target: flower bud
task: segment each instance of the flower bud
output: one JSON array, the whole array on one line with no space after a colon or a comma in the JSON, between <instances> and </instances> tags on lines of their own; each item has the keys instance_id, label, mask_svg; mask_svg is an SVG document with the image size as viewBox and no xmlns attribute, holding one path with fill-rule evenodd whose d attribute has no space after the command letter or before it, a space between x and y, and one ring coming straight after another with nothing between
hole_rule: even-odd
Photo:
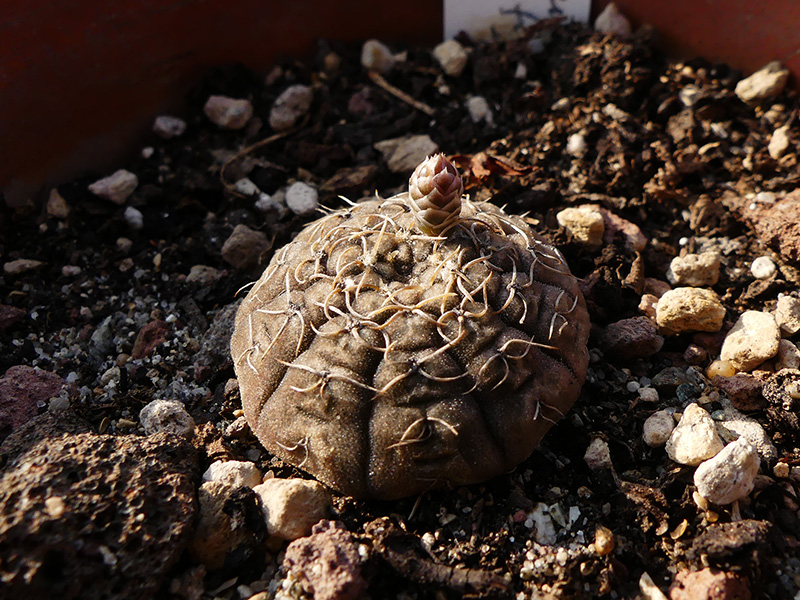
<instances>
[{"instance_id":1,"label":"flower bud","mask_svg":"<svg viewBox=\"0 0 800 600\"><path fill-rule=\"evenodd\" d=\"M460 214L463 189L462 180L456 168L444 155L440 153L426 159L416 168L409 181L409 200L417 225L422 232L429 235L437 235L457 220Z\"/></svg>"}]
</instances>

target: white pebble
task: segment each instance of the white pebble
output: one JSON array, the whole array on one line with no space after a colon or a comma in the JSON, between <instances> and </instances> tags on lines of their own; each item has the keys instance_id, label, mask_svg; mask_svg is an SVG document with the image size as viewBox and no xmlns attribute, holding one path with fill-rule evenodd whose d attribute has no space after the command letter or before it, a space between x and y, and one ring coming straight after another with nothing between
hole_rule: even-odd
<instances>
[{"instance_id":1,"label":"white pebble","mask_svg":"<svg viewBox=\"0 0 800 600\"><path fill-rule=\"evenodd\" d=\"M570 156L579 157L585 153L587 146L584 134L580 132L569 135L566 146L566 151Z\"/></svg>"},{"instance_id":2,"label":"white pebble","mask_svg":"<svg viewBox=\"0 0 800 600\"><path fill-rule=\"evenodd\" d=\"M299 479L286 479L272 478L253 488L259 498L265 523L269 534L285 540L292 540L310 535L313 525L326 517L331 505L331 497L326 488L319 482Z\"/></svg>"},{"instance_id":3,"label":"white pebble","mask_svg":"<svg viewBox=\"0 0 800 600\"><path fill-rule=\"evenodd\" d=\"M666 274L668 280L672 285L693 287L712 286L718 282L720 270L721 258L718 252L709 251L698 254L690 254L673 258Z\"/></svg>"},{"instance_id":4,"label":"white pebble","mask_svg":"<svg viewBox=\"0 0 800 600\"><path fill-rule=\"evenodd\" d=\"M781 295L778 299L774 316L776 321L783 334L790 337L800 331L800 299L791 296Z\"/></svg>"},{"instance_id":5,"label":"white pebble","mask_svg":"<svg viewBox=\"0 0 800 600\"><path fill-rule=\"evenodd\" d=\"M286 204L291 211L299 216L306 216L315 212L319 205L318 198L318 193L315 187L303 182L298 181L292 184L286 191L285 198Z\"/></svg>"},{"instance_id":6,"label":"white pebble","mask_svg":"<svg viewBox=\"0 0 800 600\"><path fill-rule=\"evenodd\" d=\"M308 86L300 84L296 84L288 87L276 100L272 106L269 118L269 123L273 130L280 132L287 131L294 127L301 118L307 114L311 106L313 99L313 90Z\"/></svg>"},{"instance_id":7,"label":"white pebble","mask_svg":"<svg viewBox=\"0 0 800 600\"><path fill-rule=\"evenodd\" d=\"M669 457L675 462L686 465L695 466L717 454L724 446L713 420L707 411L693 402L687 406L678 424L672 432L666 444L666 451Z\"/></svg>"},{"instance_id":8,"label":"white pebble","mask_svg":"<svg viewBox=\"0 0 800 600\"><path fill-rule=\"evenodd\" d=\"M780 330L773 315L758 311L745 311L726 336L722 346L720 358L729 362L739 371L749 371L777 354L780 337Z\"/></svg>"},{"instance_id":9,"label":"white pebble","mask_svg":"<svg viewBox=\"0 0 800 600\"><path fill-rule=\"evenodd\" d=\"M610 2L606 7L597 17L594 24L594 29L599 32L606 33L615 34L621 37L630 37L632 30L631 25L627 18L622 14L614 2Z\"/></svg>"},{"instance_id":10,"label":"white pebble","mask_svg":"<svg viewBox=\"0 0 800 600\"><path fill-rule=\"evenodd\" d=\"M770 463L777 459L778 452L770 437L759 422L745 415L729 405L723 410L718 428L724 440L729 443L740 437L745 439L753 445L758 453L765 461Z\"/></svg>"},{"instance_id":11,"label":"white pebble","mask_svg":"<svg viewBox=\"0 0 800 600\"><path fill-rule=\"evenodd\" d=\"M755 480L759 467L759 457L755 447L748 441L742 437L728 445L713 458L702 463L695 472L693 479L698 492L702 497L718 505L726 505L745 497L753 490Z\"/></svg>"},{"instance_id":12,"label":"white pebble","mask_svg":"<svg viewBox=\"0 0 800 600\"><path fill-rule=\"evenodd\" d=\"M579 207L571 207L561 210L556 216L558 223L579 243L593 249L597 249L602 245L603 235L605 231L605 226L602 214L597 210L592 207L584 206Z\"/></svg>"},{"instance_id":13,"label":"white pebble","mask_svg":"<svg viewBox=\"0 0 800 600\"><path fill-rule=\"evenodd\" d=\"M716 293L707 289L691 287L679 287L663 293L656 306L656 318L657 324L663 333L672 334L697 331L718 332L722 327L726 311Z\"/></svg>"},{"instance_id":14,"label":"white pebble","mask_svg":"<svg viewBox=\"0 0 800 600\"><path fill-rule=\"evenodd\" d=\"M459 77L462 73L468 62L468 56L467 52L459 42L453 39L451 39L438 44L433 50L433 55L445 73L452 77Z\"/></svg>"},{"instance_id":15,"label":"white pebble","mask_svg":"<svg viewBox=\"0 0 800 600\"><path fill-rule=\"evenodd\" d=\"M64 265L61 271L63 276L67 277L71 277L79 275L82 271L81 267L74 265Z\"/></svg>"},{"instance_id":16,"label":"white pebble","mask_svg":"<svg viewBox=\"0 0 800 600\"><path fill-rule=\"evenodd\" d=\"M757 279L766 279L772 276L776 272L777 268L773 260L767 256L762 256L757 258L752 262L750 270L753 276Z\"/></svg>"},{"instance_id":17,"label":"white pebble","mask_svg":"<svg viewBox=\"0 0 800 600\"><path fill-rule=\"evenodd\" d=\"M779 342L778 351L775 358L775 370L790 369L800 369L800 350L795 344L790 341L782 338Z\"/></svg>"},{"instance_id":18,"label":"white pebble","mask_svg":"<svg viewBox=\"0 0 800 600\"><path fill-rule=\"evenodd\" d=\"M156 135L158 135L164 139L169 139L180 136L185 132L187 125L185 121L177 117L166 115L157 116L153 125L153 130Z\"/></svg>"},{"instance_id":19,"label":"white pebble","mask_svg":"<svg viewBox=\"0 0 800 600\"><path fill-rule=\"evenodd\" d=\"M790 145L790 138L791 128L788 124L774 130L768 145L768 152L773 159L777 160L781 158L789 147Z\"/></svg>"},{"instance_id":20,"label":"white pebble","mask_svg":"<svg viewBox=\"0 0 800 600\"><path fill-rule=\"evenodd\" d=\"M675 427L675 422L673 416L664 410L658 410L647 418L643 426L643 432L642 434L643 440L649 447L659 447L665 445Z\"/></svg>"},{"instance_id":21,"label":"white pebble","mask_svg":"<svg viewBox=\"0 0 800 600\"><path fill-rule=\"evenodd\" d=\"M142 158L147 159L151 158L154 154L155 153L155 149L151 146L147 146L143 148L142 149L140 153Z\"/></svg>"},{"instance_id":22,"label":"white pebble","mask_svg":"<svg viewBox=\"0 0 800 600\"><path fill-rule=\"evenodd\" d=\"M124 169L119 169L111 175L95 182L88 186L89 191L97 196L108 200L118 205L122 205L138 186L138 177L133 173Z\"/></svg>"},{"instance_id":23,"label":"white pebble","mask_svg":"<svg viewBox=\"0 0 800 600\"><path fill-rule=\"evenodd\" d=\"M238 130L243 128L253 115L253 106L249 100L233 98L227 96L217 95L209 97L204 107L204 113L211 122L222 128L234 130Z\"/></svg>"},{"instance_id":24,"label":"white pebble","mask_svg":"<svg viewBox=\"0 0 800 600\"><path fill-rule=\"evenodd\" d=\"M132 206L127 206L124 211L124 218L127 225L132 229L137 231L142 229L144 224L143 219L143 214L136 208Z\"/></svg>"},{"instance_id":25,"label":"white pebble","mask_svg":"<svg viewBox=\"0 0 800 600\"><path fill-rule=\"evenodd\" d=\"M584 461L591 470L601 470L613 468L609 447L606 441L599 437L592 440L586 450L584 456Z\"/></svg>"},{"instance_id":26,"label":"white pebble","mask_svg":"<svg viewBox=\"0 0 800 600\"><path fill-rule=\"evenodd\" d=\"M777 95L784 89L789 77L789 71L783 67L779 61L772 61L748 77L741 80L737 83L735 90L736 95L744 102L753 106Z\"/></svg>"},{"instance_id":27,"label":"white pebble","mask_svg":"<svg viewBox=\"0 0 800 600\"><path fill-rule=\"evenodd\" d=\"M467 109L470 115L471 120L475 123L485 122L488 126L494 126L493 114L488 102L484 96L473 96L467 99L466 104Z\"/></svg>"},{"instance_id":28,"label":"white pebble","mask_svg":"<svg viewBox=\"0 0 800 600\"><path fill-rule=\"evenodd\" d=\"M362 47L361 58L361 63L364 68L383 74L389 73L395 66L396 60L389 47L376 39L366 40Z\"/></svg>"},{"instance_id":29,"label":"white pebble","mask_svg":"<svg viewBox=\"0 0 800 600\"><path fill-rule=\"evenodd\" d=\"M233 487L248 487L253 488L261 483L262 480L260 471L254 463L245 461L227 460L228 461L218 460L211 464L203 474L203 481L219 481Z\"/></svg>"},{"instance_id":30,"label":"white pebble","mask_svg":"<svg viewBox=\"0 0 800 600\"><path fill-rule=\"evenodd\" d=\"M658 392L655 388L647 386L643 386L638 389L637 392L641 401L645 402L654 403L659 401L659 396Z\"/></svg>"},{"instance_id":31,"label":"white pebble","mask_svg":"<svg viewBox=\"0 0 800 600\"><path fill-rule=\"evenodd\" d=\"M149 435L161 432L165 432L184 437L190 437L195 429L195 423L181 402L173 400L154 400L141 409L139 416L140 421L145 431Z\"/></svg>"},{"instance_id":32,"label":"white pebble","mask_svg":"<svg viewBox=\"0 0 800 600\"><path fill-rule=\"evenodd\" d=\"M239 193L245 196L251 196L255 195L259 193L259 189L253 181L246 177L244 177L236 181L234 185L234 189Z\"/></svg>"}]
</instances>

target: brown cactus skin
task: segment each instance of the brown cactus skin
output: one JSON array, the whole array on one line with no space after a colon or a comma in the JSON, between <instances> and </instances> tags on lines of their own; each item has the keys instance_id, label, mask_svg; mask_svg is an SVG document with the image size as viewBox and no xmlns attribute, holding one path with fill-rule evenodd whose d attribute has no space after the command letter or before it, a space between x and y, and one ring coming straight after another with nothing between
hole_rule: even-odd
<instances>
[{"instance_id":1,"label":"brown cactus skin","mask_svg":"<svg viewBox=\"0 0 800 600\"><path fill-rule=\"evenodd\" d=\"M270 452L346 495L389 500L423 492L435 487L470 485L509 471L529 456L551 425L564 415L577 398L587 370L589 318L579 287L559 251L539 238L524 221L489 203L474 203L461 195L459 178L444 157L432 157L412 180L412 192L358 203L312 222L275 255L238 310L231 348L245 415L254 433ZM421 219L415 206L429 201L439 208L421 208ZM421 226L436 234L420 233Z\"/></svg>"},{"instance_id":2,"label":"brown cactus skin","mask_svg":"<svg viewBox=\"0 0 800 600\"><path fill-rule=\"evenodd\" d=\"M440 153L428 158L419 165L410 178L408 198L418 228L427 235L438 235L459 219L462 204L463 182L457 170L445 156Z\"/></svg>"}]
</instances>

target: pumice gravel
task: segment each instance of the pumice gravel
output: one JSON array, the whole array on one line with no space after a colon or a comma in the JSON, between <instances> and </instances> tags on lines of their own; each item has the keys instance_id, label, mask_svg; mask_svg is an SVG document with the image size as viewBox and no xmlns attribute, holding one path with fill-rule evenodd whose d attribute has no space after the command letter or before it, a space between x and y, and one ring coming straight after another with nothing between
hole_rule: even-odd
<instances>
[{"instance_id":1,"label":"pumice gravel","mask_svg":"<svg viewBox=\"0 0 800 600\"><path fill-rule=\"evenodd\" d=\"M463 193L461 178L453 165L441 153L423 161L410 178L409 191L387 199L367 200L333 212L310 224L275 255L238 310L231 348L246 418L265 448L347 496L393 499L440 487L478 483L510 470L530 455L548 429L574 404L587 373L589 318L578 284L559 251L539 238L524 221L487 202L471 202Z\"/></svg>"}]
</instances>

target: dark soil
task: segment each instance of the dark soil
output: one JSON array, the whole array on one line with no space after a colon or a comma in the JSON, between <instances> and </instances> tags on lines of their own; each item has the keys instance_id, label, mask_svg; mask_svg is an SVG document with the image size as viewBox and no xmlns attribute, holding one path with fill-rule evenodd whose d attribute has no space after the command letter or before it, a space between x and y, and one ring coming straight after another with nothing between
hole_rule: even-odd
<instances>
[{"instance_id":1,"label":"dark soil","mask_svg":"<svg viewBox=\"0 0 800 600\"><path fill-rule=\"evenodd\" d=\"M369 551L364 570L371 598L544 597L637 597L643 572L666 592L678 572L713 566L742 578L755 598L791 598L800 585L798 481L773 477L772 464L763 463L756 490L739 507L741 518L729 506L700 511L693 500L692 468L671 462L663 450L642 443L643 421L658 408L682 408L699 395L716 391L707 380L681 387L663 385L657 405L641 402L634 388L669 367L701 373L718 354L719 336L669 335L662 350L647 358L606 358L599 338L607 324L638 315L646 276L663 280L672 257L707 247L722 248L723 268L715 289L727 309L728 327L744 309L771 310L779 293L796 292L798 263L778 245L765 247L754 225L724 197L768 191L779 195L794 190L798 180L796 143L777 161L765 149L775 128L789 122L798 141L797 94L787 90L763 108L747 107L733 92L741 73L700 59L676 65L657 53L646 32L626 41L578 28L551 26L551 39L543 53L531 54L527 41L537 30L518 40L473 44L468 68L458 79L443 75L427 48L413 48L385 79L434 110L431 117L376 84L359 64L360 47L321 43L317 61L281 63L265 80L240 66L214 71L190 94L187 133L168 141L152 136L153 155L121 166L139 175L139 186L127 203L143 212L144 229L130 229L123 208L89 194L86 186L106 173L92 173L57 188L71 209L68 218L57 219L38 206L3 215L0 250L4 263L21 258L43 261L39 269L0 278L1 303L25 311L1 325L0 369L27 364L58 374L74 385L71 407L99 433L136 433L139 409L155 398L179 398L201 426L202 471L218 456L255 461L265 474L308 477L263 451L245 429L230 426L241 414L227 347L232 303L257 273L240 271L223 260L220 248L238 223L263 232L273 241L259 268L309 220L285 211L259 212L232 184L245 175L270 195L294 179L317 185L323 206L341 207L340 193L354 199L400 190L409 174L393 174L372 144L409 133L426 133L462 168L469 194L523 214L564 253L575 275L582 280L594 327L588 380L574 409L549 432L540 448L516 470L484 484L383 503L336 497L334 515ZM284 584L281 594L301 594L280 570L282 547L270 542L208 573L186 553L161 586L161 598L236 598ZM640 227L648 242L642 253L631 249L622 234L595 251L570 238L554 217L561 209L588 203L598 205ZM275 137L267 124L273 100L292 82L314 86L312 110L293 131ZM750 413L773 437L780 458L791 466L800 462L797 416L764 404ZM256 116L243 131L222 131L208 122L201 108L211 93L251 99ZM583 459L586 449L597 436L607 441L615 469L592 471ZM494 126L473 123L463 101L471 95L483 95L493 109ZM550 506L556 542L539 544L532 513ZM779 269L769 280L755 280L748 268L753 259L766 254L774 257ZM599 527L610 529L615 549L603 555L592 545ZM159 321L152 347L133 349L143 326ZM220 270L203 283L186 281L195 264ZM570 135L583 132L586 150L574 156L565 150ZM331 51L342 59L337 70L324 68ZM717 410L725 393L717 392L707 410Z\"/></svg>"}]
</instances>

